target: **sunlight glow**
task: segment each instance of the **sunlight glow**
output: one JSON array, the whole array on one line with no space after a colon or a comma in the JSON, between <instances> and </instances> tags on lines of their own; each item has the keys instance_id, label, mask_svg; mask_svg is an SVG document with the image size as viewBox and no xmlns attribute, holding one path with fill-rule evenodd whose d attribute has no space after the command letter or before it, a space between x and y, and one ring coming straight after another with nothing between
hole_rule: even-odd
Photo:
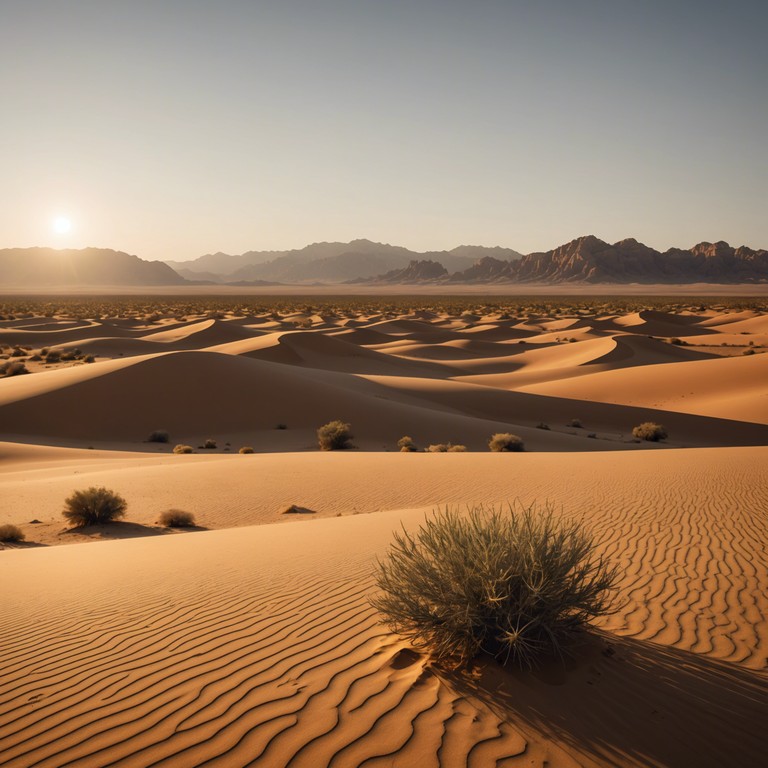
<instances>
[{"instance_id":1,"label":"sunlight glow","mask_svg":"<svg viewBox=\"0 0 768 768\"><path fill-rule=\"evenodd\" d=\"M53 227L54 231L58 234L65 234L71 231L72 227L72 222L68 217L64 216L57 216L53 221Z\"/></svg>"}]
</instances>

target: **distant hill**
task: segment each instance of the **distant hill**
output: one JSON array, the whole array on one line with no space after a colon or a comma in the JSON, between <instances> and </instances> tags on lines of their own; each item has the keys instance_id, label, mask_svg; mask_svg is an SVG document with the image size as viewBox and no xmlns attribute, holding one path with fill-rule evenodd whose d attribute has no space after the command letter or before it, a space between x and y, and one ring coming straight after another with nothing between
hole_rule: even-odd
<instances>
[{"instance_id":1,"label":"distant hill","mask_svg":"<svg viewBox=\"0 0 768 768\"><path fill-rule=\"evenodd\" d=\"M430 260L412 260L407 267L390 271L373 279L375 283L407 284L431 282L436 282L448 276L448 272L444 266L438 262ZM358 279L350 282L364 282L364 280Z\"/></svg>"},{"instance_id":2,"label":"distant hill","mask_svg":"<svg viewBox=\"0 0 768 768\"><path fill-rule=\"evenodd\" d=\"M407 268L411 261L434 260L450 272L466 269L477 259L491 254L500 259L520 258L521 254L513 250L498 247L460 246L452 250L420 253L403 247L373 242L364 238L348 242L315 243L300 249L280 252L272 251L251 251L240 255L208 254L197 259L183 262L166 262L189 280L211 280L224 283L260 280L283 283L340 282L372 278L394 270Z\"/></svg>"},{"instance_id":3,"label":"distant hill","mask_svg":"<svg viewBox=\"0 0 768 768\"><path fill-rule=\"evenodd\" d=\"M0 284L4 287L36 287L131 285L181 285L188 282L166 264L159 261L146 261L124 252L101 248L67 249L33 248L0 249Z\"/></svg>"}]
</instances>

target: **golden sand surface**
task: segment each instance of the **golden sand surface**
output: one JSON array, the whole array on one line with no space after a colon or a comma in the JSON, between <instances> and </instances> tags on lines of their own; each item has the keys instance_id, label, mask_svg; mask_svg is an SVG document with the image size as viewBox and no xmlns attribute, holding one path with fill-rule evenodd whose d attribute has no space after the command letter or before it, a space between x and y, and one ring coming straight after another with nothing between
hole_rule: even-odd
<instances>
[{"instance_id":1,"label":"golden sand surface","mask_svg":"<svg viewBox=\"0 0 768 768\"><path fill-rule=\"evenodd\" d=\"M762 764L768 744L768 310L759 300L551 300L391 299L255 304L198 299L47 299L0 300L0 363L22 362L30 373L0 378L0 524L18 525L26 540L0 545L0 766L456 766L754 766ZM413 531L434 508L510 504L550 504L558 517L580 521L593 533L599 552L620 568L617 612L596 620L594 637L573 659L522 672L482 659L462 670L447 670L388 630L370 603L375 565L401 526ZM66 496L89 485L111 487L129 502L125 521L68 530L60 513ZM319 452L315 431L331 418L351 423L354 449ZM523 453L490 453L487 440L496 432L513 432L526 442ZM466 453L398 452L397 440L408 434L420 448L447 442L466 446ZM157 521L169 507L193 512L198 528L172 531ZM657 443L634 439L631 428L646 420L665 425L669 438ZM152 430L168 430L169 443L146 442ZM192 455L173 454L175 444L192 445ZM301 513L281 514L292 503Z\"/></svg>"}]
</instances>

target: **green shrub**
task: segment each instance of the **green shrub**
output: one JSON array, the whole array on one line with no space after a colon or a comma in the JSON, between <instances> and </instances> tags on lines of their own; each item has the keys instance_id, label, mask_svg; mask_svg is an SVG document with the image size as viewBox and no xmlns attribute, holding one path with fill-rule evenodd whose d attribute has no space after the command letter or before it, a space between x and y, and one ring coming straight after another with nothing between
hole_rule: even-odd
<instances>
[{"instance_id":1,"label":"green shrub","mask_svg":"<svg viewBox=\"0 0 768 768\"><path fill-rule=\"evenodd\" d=\"M173 453L178 454L190 454L194 453L193 447L188 445L182 444L178 444L173 448Z\"/></svg>"},{"instance_id":2,"label":"green shrub","mask_svg":"<svg viewBox=\"0 0 768 768\"><path fill-rule=\"evenodd\" d=\"M668 435L667 431L664 426L651 422L645 422L633 428L632 433L635 438L648 441L658 441L666 439Z\"/></svg>"},{"instance_id":3,"label":"green shrub","mask_svg":"<svg viewBox=\"0 0 768 768\"><path fill-rule=\"evenodd\" d=\"M488 445L489 449L494 452L521 452L525 450L524 442L519 436L508 433L496 433L491 438Z\"/></svg>"},{"instance_id":4,"label":"green shrub","mask_svg":"<svg viewBox=\"0 0 768 768\"><path fill-rule=\"evenodd\" d=\"M76 491L65 500L65 507L62 513L66 520L75 527L81 527L93 524L110 522L125 516L127 503L123 497L116 493L103 487L90 487L84 490Z\"/></svg>"},{"instance_id":5,"label":"green shrub","mask_svg":"<svg viewBox=\"0 0 768 768\"><path fill-rule=\"evenodd\" d=\"M173 527L177 528L184 527L195 527L195 519L193 513L178 509L170 509L161 513L159 520L160 525L167 527Z\"/></svg>"},{"instance_id":6,"label":"green shrub","mask_svg":"<svg viewBox=\"0 0 768 768\"><path fill-rule=\"evenodd\" d=\"M147 442L168 443L170 436L168 431L162 430L156 430L151 432L147 439Z\"/></svg>"},{"instance_id":7,"label":"green shrub","mask_svg":"<svg viewBox=\"0 0 768 768\"><path fill-rule=\"evenodd\" d=\"M401 453L402 452L416 452L419 450L410 436L404 436L398 440L397 445Z\"/></svg>"},{"instance_id":8,"label":"green shrub","mask_svg":"<svg viewBox=\"0 0 768 768\"><path fill-rule=\"evenodd\" d=\"M475 508L464 514L446 509L427 519L414 536L407 532L397 533L384 561L379 561L375 579L380 591L370 600L392 630L405 636L415 645L428 648L439 661L453 658L463 662L481 653L489 653L501 661L531 667L540 655L565 652L591 619L611 610L611 592L618 574L595 551L594 542L579 523L558 521L547 506L541 513L534 506L503 511Z\"/></svg>"},{"instance_id":9,"label":"green shrub","mask_svg":"<svg viewBox=\"0 0 768 768\"><path fill-rule=\"evenodd\" d=\"M353 437L350 431L351 425L338 420L334 420L324 425L317 430L318 443L321 450L337 450L352 448L351 441Z\"/></svg>"},{"instance_id":10,"label":"green shrub","mask_svg":"<svg viewBox=\"0 0 768 768\"><path fill-rule=\"evenodd\" d=\"M244 446L239 449L239 454L252 454L255 452L254 451L253 447L249 446Z\"/></svg>"},{"instance_id":11,"label":"green shrub","mask_svg":"<svg viewBox=\"0 0 768 768\"><path fill-rule=\"evenodd\" d=\"M0 527L0 542L19 542L25 540L25 535L21 529L17 526L12 524L2 524Z\"/></svg>"}]
</instances>

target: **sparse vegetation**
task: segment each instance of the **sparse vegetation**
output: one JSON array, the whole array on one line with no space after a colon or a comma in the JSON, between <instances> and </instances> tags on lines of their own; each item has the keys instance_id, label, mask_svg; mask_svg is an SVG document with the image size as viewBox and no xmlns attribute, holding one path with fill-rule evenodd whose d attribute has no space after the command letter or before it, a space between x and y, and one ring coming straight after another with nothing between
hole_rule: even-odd
<instances>
[{"instance_id":1,"label":"sparse vegetation","mask_svg":"<svg viewBox=\"0 0 768 768\"><path fill-rule=\"evenodd\" d=\"M244 446L239 449L238 453L241 454L253 454L255 449L251 446Z\"/></svg>"},{"instance_id":2,"label":"sparse vegetation","mask_svg":"<svg viewBox=\"0 0 768 768\"><path fill-rule=\"evenodd\" d=\"M25 535L19 527L13 524L2 524L0 527L0 542L12 543L16 542L20 542L25 539Z\"/></svg>"},{"instance_id":3,"label":"sparse vegetation","mask_svg":"<svg viewBox=\"0 0 768 768\"><path fill-rule=\"evenodd\" d=\"M583 426L581 420L577 418L575 418L570 421L567 426L569 426L575 428L583 428Z\"/></svg>"},{"instance_id":4,"label":"sparse vegetation","mask_svg":"<svg viewBox=\"0 0 768 768\"><path fill-rule=\"evenodd\" d=\"M489 449L493 452L521 452L525 450L524 441L519 436L509 433L496 433L491 438L488 445Z\"/></svg>"},{"instance_id":5,"label":"sparse vegetation","mask_svg":"<svg viewBox=\"0 0 768 768\"><path fill-rule=\"evenodd\" d=\"M398 440L397 445L398 449L402 452L417 452L418 448L417 447L410 436L404 436Z\"/></svg>"},{"instance_id":6,"label":"sparse vegetation","mask_svg":"<svg viewBox=\"0 0 768 768\"><path fill-rule=\"evenodd\" d=\"M151 432L147 439L147 442L164 443L168 443L170 438L168 431L162 430L156 430Z\"/></svg>"},{"instance_id":7,"label":"sparse vegetation","mask_svg":"<svg viewBox=\"0 0 768 768\"><path fill-rule=\"evenodd\" d=\"M549 425L544 422L539 422L536 426L536 428L544 430L550 430L550 429Z\"/></svg>"},{"instance_id":8,"label":"sparse vegetation","mask_svg":"<svg viewBox=\"0 0 768 768\"><path fill-rule=\"evenodd\" d=\"M62 513L66 520L74 527L82 527L94 524L111 522L125 516L127 504L124 498L115 492L103 487L90 487L84 490L76 491L65 500L65 506Z\"/></svg>"},{"instance_id":9,"label":"sparse vegetation","mask_svg":"<svg viewBox=\"0 0 768 768\"><path fill-rule=\"evenodd\" d=\"M466 445L457 444L455 445L449 442L449 443L432 444L428 446L427 451L430 452L466 452L467 450Z\"/></svg>"},{"instance_id":10,"label":"sparse vegetation","mask_svg":"<svg viewBox=\"0 0 768 768\"><path fill-rule=\"evenodd\" d=\"M212 450L217 448L217 441L209 438L204 441L202 448L208 450Z\"/></svg>"},{"instance_id":11,"label":"sparse vegetation","mask_svg":"<svg viewBox=\"0 0 768 768\"><path fill-rule=\"evenodd\" d=\"M175 454L191 454L195 452L192 446L184 444L178 444L174 447L173 452Z\"/></svg>"},{"instance_id":12,"label":"sparse vegetation","mask_svg":"<svg viewBox=\"0 0 768 768\"><path fill-rule=\"evenodd\" d=\"M179 528L190 527L195 527L195 518L193 514L187 511L173 508L160 513L159 524L165 527Z\"/></svg>"},{"instance_id":13,"label":"sparse vegetation","mask_svg":"<svg viewBox=\"0 0 768 768\"><path fill-rule=\"evenodd\" d=\"M347 449L352 447L351 441L353 437L350 424L338 420L334 420L320 427L317 431L317 438L320 449L326 451Z\"/></svg>"},{"instance_id":14,"label":"sparse vegetation","mask_svg":"<svg viewBox=\"0 0 768 768\"><path fill-rule=\"evenodd\" d=\"M427 519L414 536L406 531L397 534L385 559L379 562L375 580L380 592L370 600L393 630L409 639L415 646L428 648L436 659L466 661L481 653L521 666L533 666L542 655L563 654L591 619L609 611L617 572L598 555L593 540L580 523L558 520L547 506L541 511L532 506L502 511L473 508L467 515L446 509Z\"/></svg>"},{"instance_id":15,"label":"sparse vegetation","mask_svg":"<svg viewBox=\"0 0 768 768\"><path fill-rule=\"evenodd\" d=\"M658 424L653 422L645 422L633 428L632 433L634 437L643 440L656 442L668 438L668 433L664 426Z\"/></svg>"}]
</instances>

